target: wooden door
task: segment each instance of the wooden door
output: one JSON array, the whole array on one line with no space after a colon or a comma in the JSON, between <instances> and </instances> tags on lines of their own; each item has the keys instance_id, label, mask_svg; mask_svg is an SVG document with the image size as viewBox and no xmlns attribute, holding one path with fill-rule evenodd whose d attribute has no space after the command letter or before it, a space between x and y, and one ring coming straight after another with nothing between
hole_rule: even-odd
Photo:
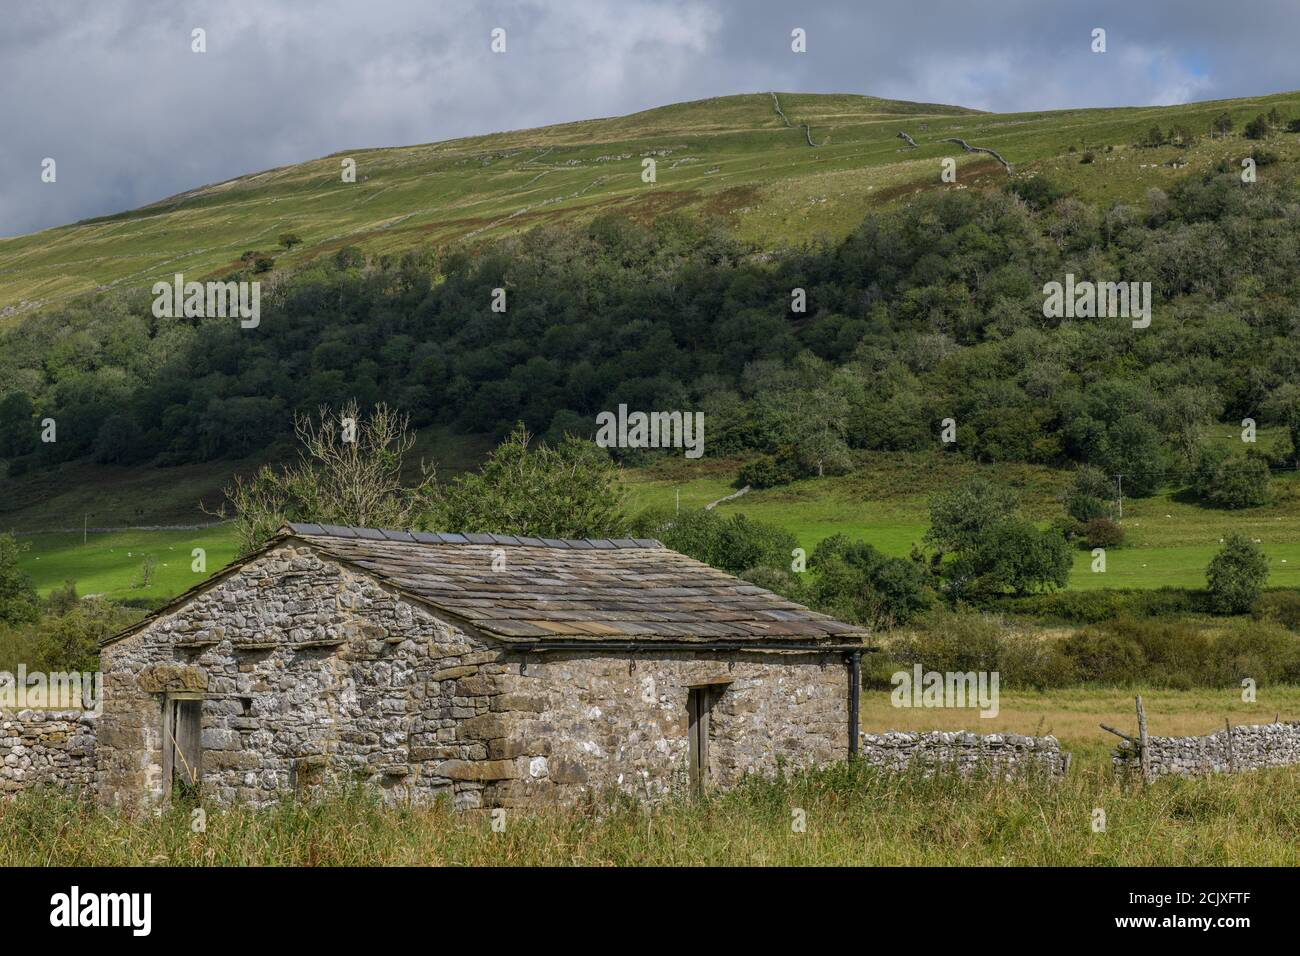
<instances>
[{"instance_id":1,"label":"wooden door","mask_svg":"<svg viewBox=\"0 0 1300 956\"><path fill-rule=\"evenodd\" d=\"M175 698L168 701L168 752L170 767L169 784L185 793L192 793L198 789L201 779L201 725L202 699Z\"/></svg>"},{"instance_id":2,"label":"wooden door","mask_svg":"<svg viewBox=\"0 0 1300 956\"><path fill-rule=\"evenodd\" d=\"M709 735L710 711L713 700L713 688L705 686L689 689L688 704L688 720L690 784L692 792L697 795L702 795L709 785Z\"/></svg>"}]
</instances>

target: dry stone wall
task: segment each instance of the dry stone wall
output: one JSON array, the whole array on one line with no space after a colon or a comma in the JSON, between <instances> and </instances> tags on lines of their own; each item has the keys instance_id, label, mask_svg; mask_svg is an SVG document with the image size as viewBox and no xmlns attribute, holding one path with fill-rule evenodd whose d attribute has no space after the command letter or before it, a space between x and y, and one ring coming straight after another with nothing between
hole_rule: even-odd
<instances>
[{"instance_id":1,"label":"dry stone wall","mask_svg":"<svg viewBox=\"0 0 1300 956\"><path fill-rule=\"evenodd\" d=\"M1171 774L1193 776L1300 764L1300 722L1281 722L1268 724L1232 727L1206 736L1176 737L1148 737L1148 762L1152 776ZM1123 741L1113 754L1112 761L1117 771L1124 774L1140 772L1139 750L1131 742Z\"/></svg>"},{"instance_id":2,"label":"dry stone wall","mask_svg":"<svg viewBox=\"0 0 1300 956\"><path fill-rule=\"evenodd\" d=\"M75 711L21 710L0 715L0 793L6 795L41 786L48 786L82 795L89 794L95 778L96 719L92 714Z\"/></svg>"},{"instance_id":3,"label":"dry stone wall","mask_svg":"<svg viewBox=\"0 0 1300 956\"><path fill-rule=\"evenodd\" d=\"M868 764L892 772L906 772L915 768L924 773L953 772L964 775L987 771L1006 779L1029 776L1063 777L1068 771L1072 754L1060 750L1059 741L1053 736L1036 737L1013 734L978 735L968 732L932 732L910 733L893 731L880 734L861 733L859 756Z\"/></svg>"}]
</instances>

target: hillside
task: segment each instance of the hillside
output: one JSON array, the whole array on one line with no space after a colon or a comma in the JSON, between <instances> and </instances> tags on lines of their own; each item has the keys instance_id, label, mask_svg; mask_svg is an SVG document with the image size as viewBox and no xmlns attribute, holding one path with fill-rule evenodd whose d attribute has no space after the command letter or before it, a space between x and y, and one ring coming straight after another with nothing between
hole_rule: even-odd
<instances>
[{"instance_id":1,"label":"hillside","mask_svg":"<svg viewBox=\"0 0 1300 956\"><path fill-rule=\"evenodd\" d=\"M346 150L323 158L203 186L139 209L0 241L0 324L98 288L141 288L179 271L196 280L220 276L240 267L240 254L250 250L278 253L277 267L295 265L350 244L376 255L460 240L473 242L549 222L578 220L611 210L647 219L670 209L723 215L738 238L770 248L823 235L838 239L859 223L865 211L935 184L939 157L959 156L959 187L1007 175L993 159L940 140L956 138L999 151L1020 173L1051 169L1090 199L1131 198L1218 161L1226 153L1221 142L1205 139L1194 149L1128 150L1153 125L1207 129L1212 117L1228 110L1240 128L1250 117L1274 107L1293 116L1300 111L1300 93L1165 107L1074 110L992 115L954 107L852 95L776 94L789 125L776 112L772 93L755 93L667 106L625 116L406 147ZM1071 150L1115 146L1102 162L1081 168ZM657 183L641 182L641 160L651 154L657 159ZM357 162L357 182L340 182L340 162L346 156ZM288 254L279 249L276 238L289 231L304 241ZM907 148L898 133L911 134L920 148ZM1189 163L1184 170L1165 165L1180 155ZM812 147L801 124L811 128Z\"/></svg>"}]
</instances>

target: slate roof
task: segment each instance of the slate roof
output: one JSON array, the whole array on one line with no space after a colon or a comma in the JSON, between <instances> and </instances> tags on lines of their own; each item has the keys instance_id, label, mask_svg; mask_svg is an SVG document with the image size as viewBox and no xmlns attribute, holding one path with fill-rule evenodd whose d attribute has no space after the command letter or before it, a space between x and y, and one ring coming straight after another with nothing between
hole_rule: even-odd
<instances>
[{"instance_id":1,"label":"slate roof","mask_svg":"<svg viewBox=\"0 0 1300 956\"><path fill-rule=\"evenodd\" d=\"M867 630L838 621L667 548L654 539L548 539L499 535L407 532L292 523L282 533L376 577L435 609L446 611L499 638L516 642L702 642L764 645L776 643L859 645ZM493 570L494 559L504 556L504 568Z\"/></svg>"}]
</instances>

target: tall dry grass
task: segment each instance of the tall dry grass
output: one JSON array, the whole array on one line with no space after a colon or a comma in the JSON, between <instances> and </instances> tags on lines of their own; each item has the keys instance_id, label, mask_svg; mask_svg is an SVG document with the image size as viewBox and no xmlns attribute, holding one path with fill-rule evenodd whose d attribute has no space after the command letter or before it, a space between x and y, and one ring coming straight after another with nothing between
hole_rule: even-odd
<instances>
[{"instance_id":1,"label":"tall dry grass","mask_svg":"<svg viewBox=\"0 0 1300 956\"><path fill-rule=\"evenodd\" d=\"M204 831L193 833L191 811L185 806L135 817L91 807L50 793L30 792L0 806L0 865L474 865L1159 865L1295 865L1300 863L1300 768L1197 780L1165 779L1146 789L1117 781L1101 769L1086 769L1062 783L884 775L858 763L771 781L753 780L736 790L697 802L673 802L650 809L618 799L587 808L506 811L504 832L494 832L489 814L453 811L444 801L423 807L385 807L366 791L341 792L321 802L288 802L263 810L207 808ZM1092 831L1095 809L1105 810L1106 832ZM795 810L806 814L806 832L794 832Z\"/></svg>"}]
</instances>

